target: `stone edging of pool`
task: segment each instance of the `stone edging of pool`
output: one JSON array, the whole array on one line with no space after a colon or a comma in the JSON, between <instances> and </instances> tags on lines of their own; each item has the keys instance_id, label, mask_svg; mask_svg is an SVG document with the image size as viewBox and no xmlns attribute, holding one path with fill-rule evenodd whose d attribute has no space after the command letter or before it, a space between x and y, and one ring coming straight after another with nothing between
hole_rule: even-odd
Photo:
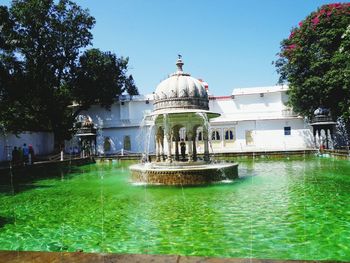
<instances>
[{"instance_id":1,"label":"stone edging of pool","mask_svg":"<svg viewBox=\"0 0 350 263\"><path fill-rule=\"evenodd\" d=\"M39 161L34 163L30 165L22 166L16 166L12 167L12 171L21 171L38 169L47 168L51 168L70 165L77 165L77 166L94 163L95 162L94 157L78 157L80 158L66 159L62 161L58 160L44 161ZM0 173L3 172L8 172L10 169L9 165L4 166L0 167Z\"/></svg>"},{"instance_id":2,"label":"stone edging of pool","mask_svg":"<svg viewBox=\"0 0 350 263\"><path fill-rule=\"evenodd\" d=\"M221 152L215 152L215 154L211 154L211 156L220 157L251 157L266 156L283 157L293 155L299 156L308 155L314 154L318 152L316 149L305 149L301 150L290 150L286 151L274 150L270 150L262 151L264 150L248 151L243 151ZM111 154L106 156L95 156L95 160L99 162L111 161L116 159L121 160L140 160L142 154L115 155ZM149 156L151 160L155 160L155 154L150 154ZM198 157L203 157L203 154L197 154Z\"/></svg>"},{"instance_id":3,"label":"stone edging of pool","mask_svg":"<svg viewBox=\"0 0 350 263\"><path fill-rule=\"evenodd\" d=\"M0 251L0 263L21 263L25 262L46 263L59 263L63 262L86 263L117 263L115 262L121 263L125 262L130 263L137 263L135 262L144 263L151 262L155 263L159 262L174 263L230 263L315 263L319 262L326 263L344 262L345 261L323 260L278 260L262 259L240 258L217 258L184 256L172 255L154 255L132 254L104 254L94 253L72 252L40 252L18 251Z\"/></svg>"}]
</instances>

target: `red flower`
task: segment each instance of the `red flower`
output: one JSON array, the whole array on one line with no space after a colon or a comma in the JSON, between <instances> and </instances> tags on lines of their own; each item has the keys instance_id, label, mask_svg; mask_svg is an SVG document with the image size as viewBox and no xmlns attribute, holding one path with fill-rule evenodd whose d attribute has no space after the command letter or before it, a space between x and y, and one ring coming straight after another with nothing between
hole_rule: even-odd
<instances>
[{"instance_id":1,"label":"red flower","mask_svg":"<svg viewBox=\"0 0 350 263\"><path fill-rule=\"evenodd\" d=\"M317 16L313 18L312 21L313 25L316 26L320 21L319 17Z\"/></svg>"},{"instance_id":2,"label":"red flower","mask_svg":"<svg viewBox=\"0 0 350 263\"><path fill-rule=\"evenodd\" d=\"M300 21L299 23L299 27L302 27L303 23L303 21Z\"/></svg>"},{"instance_id":3,"label":"red flower","mask_svg":"<svg viewBox=\"0 0 350 263\"><path fill-rule=\"evenodd\" d=\"M320 9L319 16L321 16L327 12L323 9L321 11Z\"/></svg>"},{"instance_id":4,"label":"red flower","mask_svg":"<svg viewBox=\"0 0 350 263\"><path fill-rule=\"evenodd\" d=\"M287 47L288 50L292 50L296 48L296 44L292 44L288 46Z\"/></svg>"},{"instance_id":5,"label":"red flower","mask_svg":"<svg viewBox=\"0 0 350 263\"><path fill-rule=\"evenodd\" d=\"M342 4L340 3L336 3L332 4L327 5L332 8L341 8L342 6Z\"/></svg>"}]
</instances>

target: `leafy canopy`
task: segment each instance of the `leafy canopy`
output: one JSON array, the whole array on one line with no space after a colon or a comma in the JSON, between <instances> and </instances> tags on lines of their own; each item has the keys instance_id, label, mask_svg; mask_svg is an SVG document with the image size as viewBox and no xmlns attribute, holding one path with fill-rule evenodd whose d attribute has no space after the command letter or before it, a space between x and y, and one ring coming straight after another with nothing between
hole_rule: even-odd
<instances>
[{"instance_id":1,"label":"leafy canopy","mask_svg":"<svg viewBox=\"0 0 350 263\"><path fill-rule=\"evenodd\" d=\"M342 116L346 118L350 117L350 3L337 3L322 6L312 13L299 23L298 27L292 29L289 38L285 39L281 42L281 49L279 55L279 59L275 62L280 78L281 83L287 82L289 85L289 102L295 111L309 117L312 115L314 110L321 106L331 109L333 117L338 117Z\"/></svg>"},{"instance_id":2,"label":"leafy canopy","mask_svg":"<svg viewBox=\"0 0 350 263\"><path fill-rule=\"evenodd\" d=\"M10 131L15 133L26 130L46 130L53 131L56 139L60 141L70 137L73 131L73 125L75 118L81 110L87 109L93 104L97 103L107 108L113 103L113 99L124 91L128 91L130 76L126 75L127 71L128 59L119 58L114 54L96 49L87 50L81 55L82 50L90 45L93 37L91 31L96 21L87 10L68 0L13 0L10 8L0 5L0 124ZM73 109L69 107L73 101L79 102L79 106ZM133 83L133 88L137 91L136 87Z\"/></svg>"}]
</instances>

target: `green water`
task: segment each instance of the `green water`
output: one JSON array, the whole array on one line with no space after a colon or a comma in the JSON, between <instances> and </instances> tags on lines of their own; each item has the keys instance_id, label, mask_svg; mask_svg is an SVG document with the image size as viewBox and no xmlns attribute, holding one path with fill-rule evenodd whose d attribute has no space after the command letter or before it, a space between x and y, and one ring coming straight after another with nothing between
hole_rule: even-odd
<instances>
[{"instance_id":1,"label":"green water","mask_svg":"<svg viewBox=\"0 0 350 263\"><path fill-rule=\"evenodd\" d=\"M129 183L128 162L91 165L73 169L69 174L61 172L52 179L31 180L20 184L0 186L0 250L63 251L107 252L122 253L172 254L204 256L285 259L311 259L350 260L350 161L343 161L326 158L309 157L305 158L276 160L263 159L255 160L238 158L240 178L230 183L198 187L162 187L136 186Z\"/></svg>"}]
</instances>

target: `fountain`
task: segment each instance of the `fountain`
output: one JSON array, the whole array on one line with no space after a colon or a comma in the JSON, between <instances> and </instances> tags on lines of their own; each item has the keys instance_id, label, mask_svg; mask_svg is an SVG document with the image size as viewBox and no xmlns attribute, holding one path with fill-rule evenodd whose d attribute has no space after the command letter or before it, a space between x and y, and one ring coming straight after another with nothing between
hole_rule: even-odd
<instances>
[{"instance_id":1,"label":"fountain","mask_svg":"<svg viewBox=\"0 0 350 263\"><path fill-rule=\"evenodd\" d=\"M215 163L211 162L209 154L209 134L210 130L209 119L220 116L220 114L209 111L209 101L207 92L203 84L198 80L190 76L191 75L182 71L183 63L180 54L177 63L177 71L158 85L154 95L154 110L148 117L148 121L152 123L151 127L155 128L156 156L153 162L144 162L130 166L133 182L140 183L170 185L195 185L238 178L238 165L230 163ZM204 147L198 147L204 151L200 153L196 146L200 144ZM197 129L202 128L200 137L197 134ZM182 150L180 155L179 148L179 144ZM186 150L187 154L183 151Z\"/></svg>"}]
</instances>

